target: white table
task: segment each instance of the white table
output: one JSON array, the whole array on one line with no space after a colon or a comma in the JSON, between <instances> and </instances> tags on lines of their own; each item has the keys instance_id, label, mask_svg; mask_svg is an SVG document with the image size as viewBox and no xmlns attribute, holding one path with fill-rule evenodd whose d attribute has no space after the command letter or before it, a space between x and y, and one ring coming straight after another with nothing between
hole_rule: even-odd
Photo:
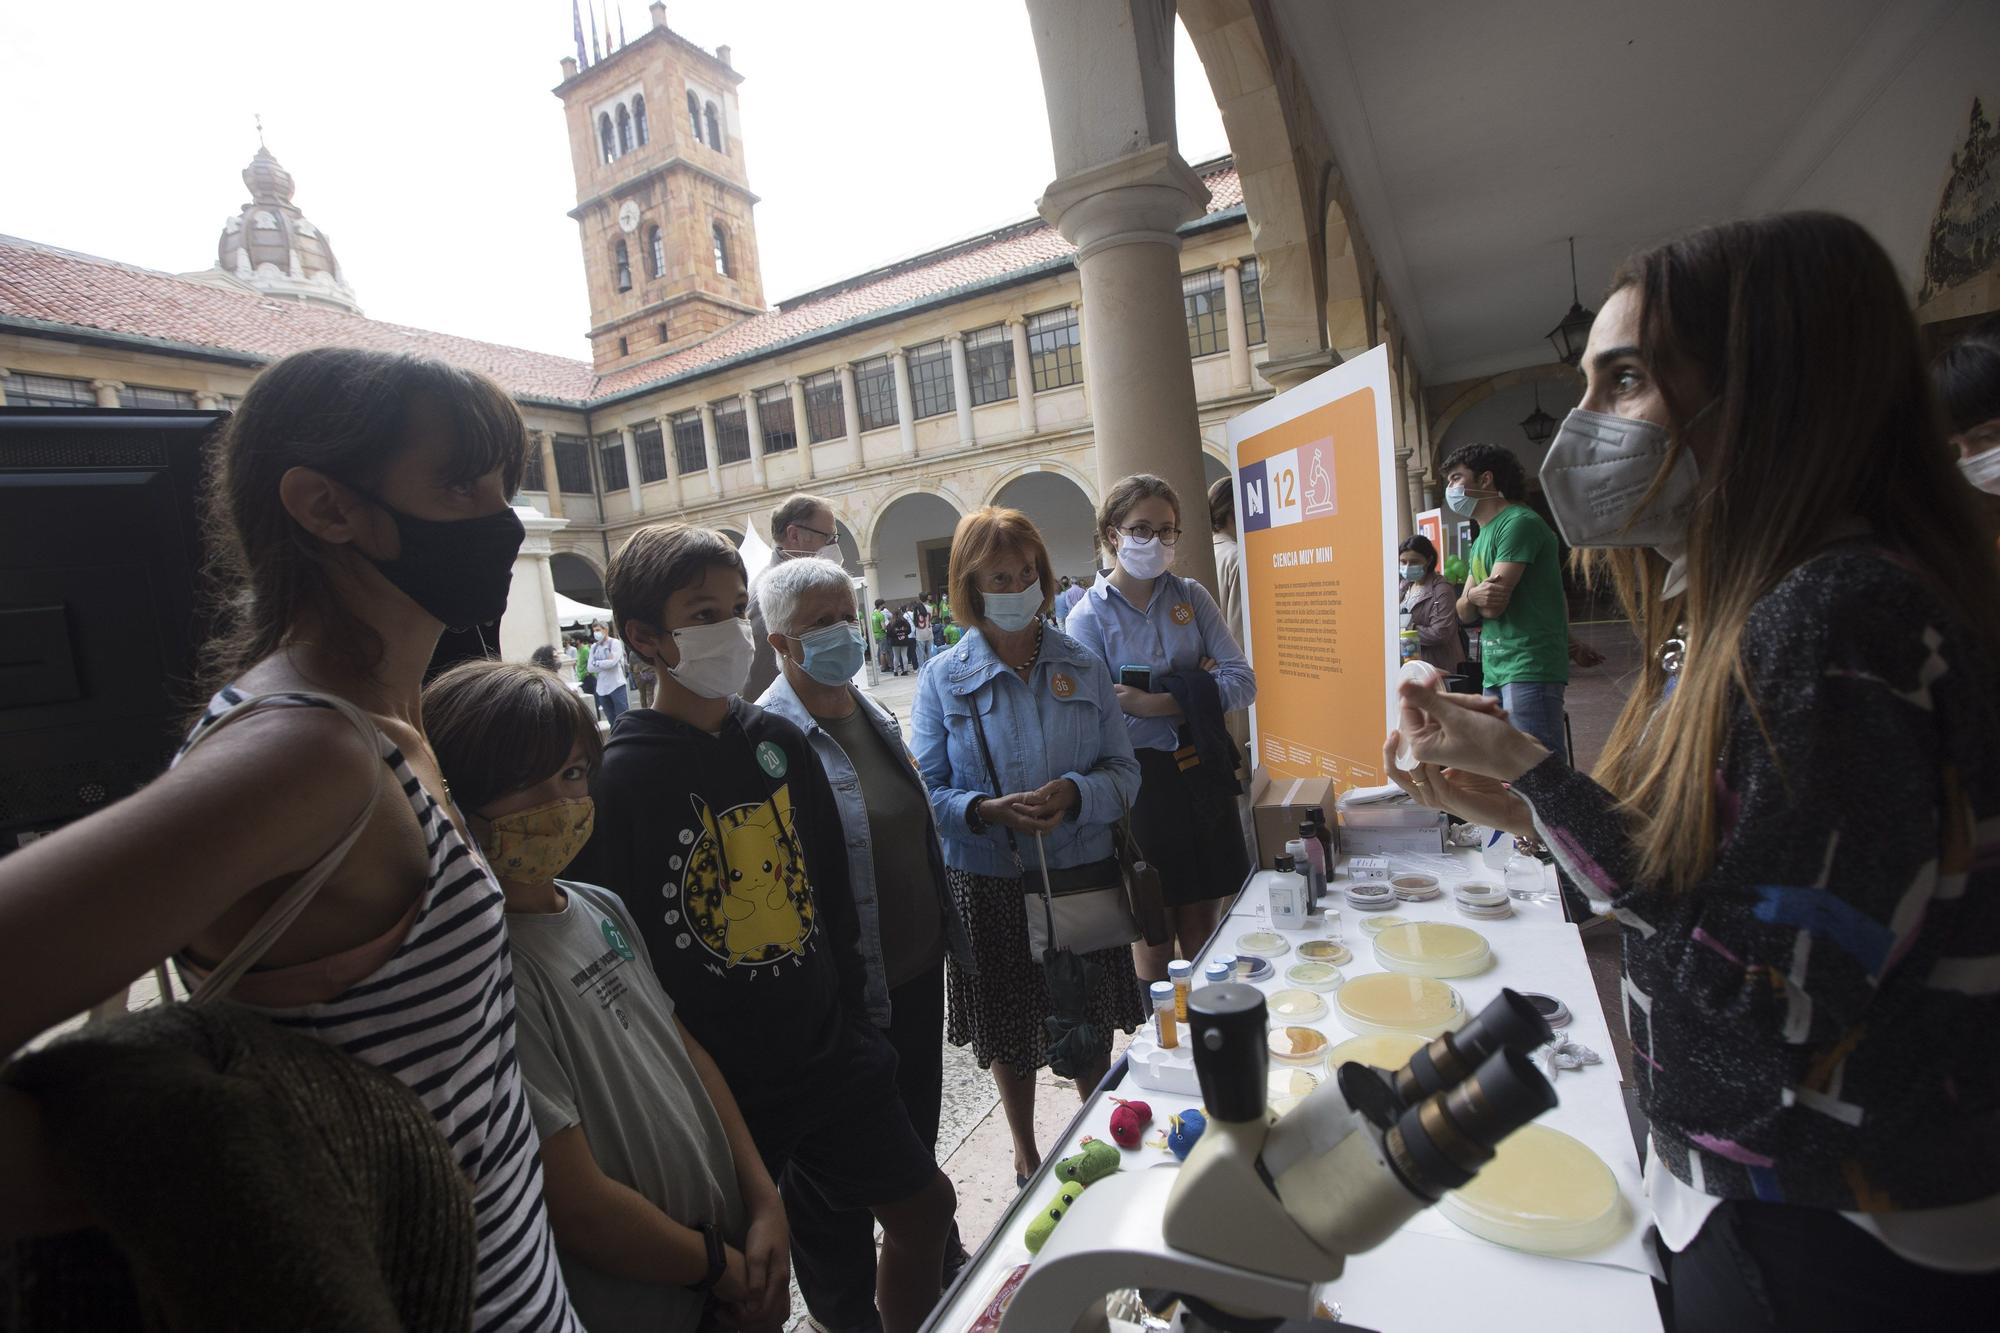
<instances>
[{"instance_id":1,"label":"white table","mask_svg":"<svg viewBox=\"0 0 2000 1333\"><path fill-rule=\"evenodd\" d=\"M1393 911L1407 920L1449 920L1479 930L1491 944L1495 962L1479 975L1449 980L1474 1014L1506 987L1557 995L1571 1011L1570 1036L1603 1055L1603 1064L1556 1077L1559 1105L1538 1121L1578 1138L1604 1159L1618 1179L1628 1217L1622 1240L1583 1258L1556 1258L1515 1251L1473 1237L1434 1212L1422 1213L1378 1249L1351 1259L1344 1276L1321 1293L1350 1322L1374 1329L1544 1333L1549 1329L1656 1330L1659 1324L1644 1233L1649 1216L1607 1024L1575 926L1563 922L1557 903L1517 904L1515 916L1495 921L1467 919L1453 908L1450 887L1455 879L1499 880L1470 850L1451 854L1459 870L1444 874L1445 892L1429 903L1399 903ZM1086 1135L1110 1143L1109 1118L1116 1105L1102 1091L1087 1102L951 1294L925 1327L945 1333L965 1331L1014 1268L1031 1260L1023 1241L1027 1220L1057 1191L1048 1174L1054 1162L1077 1151ZM1272 872L1254 873L1196 966L1197 981L1209 953L1232 953L1239 934L1267 926L1266 885ZM1377 970L1371 939L1359 926L1364 914L1341 906L1337 934L1355 956L1342 970L1350 976ZM1138 1088L1129 1077L1115 1095L1146 1100L1156 1114L1149 1141L1173 1114L1195 1107L1200 1099ZM1146 1169L1174 1159L1145 1146L1123 1151L1125 1170ZM1282 975L1297 954L1273 960L1273 975L1258 986L1268 994L1286 988ZM1336 1042L1348 1038L1329 996L1329 1014L1314 1025ZM1296 940L1324 936L1329 931L1281 932Z\"/></svg>"}]
</instances>

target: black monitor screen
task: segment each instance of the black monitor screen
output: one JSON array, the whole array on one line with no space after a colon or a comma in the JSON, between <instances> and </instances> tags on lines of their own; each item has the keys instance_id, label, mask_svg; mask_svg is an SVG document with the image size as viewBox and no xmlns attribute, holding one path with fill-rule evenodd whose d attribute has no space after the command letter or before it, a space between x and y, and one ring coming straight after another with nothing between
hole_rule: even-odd
<instances>
[{"instance_id":1,"label":"black monitor screen","mask_svg":"<svg viewBox=\"0 0 2000 1333\"><path fill-rule=\"evenodd\" d=\"M0 408L0 852L134 791L162 771L183 733L196 698L195 658L203 633L197 583L201 560L197 498L207 450L223 412Z\"/></svg>"}]
</instances>

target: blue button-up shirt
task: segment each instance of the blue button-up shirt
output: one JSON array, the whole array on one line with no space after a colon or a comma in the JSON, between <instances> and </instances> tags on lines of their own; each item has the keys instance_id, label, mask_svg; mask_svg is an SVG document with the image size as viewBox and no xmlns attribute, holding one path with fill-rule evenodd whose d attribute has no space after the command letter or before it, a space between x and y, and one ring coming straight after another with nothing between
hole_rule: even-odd
<instances>
[{"instance_id":1,"label":"blue button-up shirt","mask_svg":"<svg viewBox=\"0 0 2000 1333\"><path fill-rule=\"evenodd\" d=\"M973 627L953 647L933 658L919 678L911 729L912 749L927 790L949 867L1008 879L1021 875L1003 827L992 825L975 835L966 824L966 809L976 799L1035 790L1060 777L1074 780L1082 798L1076 815L1042 836L1050 868L1084 865L1112 856L1111 828L1138 794L1140 772L1104 664L1058 629L1045 629L1039 658L1025 682L997 658L982 632ZM975 714L984 730L998 774L987 767L973 722ZM1034 837L1016 832L1024 861L1034 865Z\"/></svg>"},{"instance_id":2,"label":"blue button-up shirt","mask_svg":"<svg viewBox=\"0 0 2000 1333\"><path fill-rule=\"evenodd\" d=\"M1098 579L1064 622L1067 633L1106 665L1114 682L1124 666L1149 666L1157 683L1162 676L1197 669L1204 657L1216 660L1213 676L1225 711L1248 707L1256 698L1256 677L1207 590L1193 581L1167 572L1157 578L1151 599L1143 611L1135 607L1105 578ZM1177 750L1179 723L1171 718L1126 716L1133 749Z\"/></svg>"}]
</instances>

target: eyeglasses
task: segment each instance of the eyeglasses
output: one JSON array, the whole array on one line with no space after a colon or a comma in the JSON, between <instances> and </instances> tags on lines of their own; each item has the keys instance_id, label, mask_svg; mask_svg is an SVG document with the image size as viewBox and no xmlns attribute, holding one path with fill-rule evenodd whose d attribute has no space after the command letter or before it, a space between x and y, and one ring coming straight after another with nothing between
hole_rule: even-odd
<instances>
[{"instance_id":1,"label":"eyeglasses","mask_svg":"<svg viewBox=\"0 0 2000 1333\"><path fill-rule=\"evenodd\" d=\"M1157 529L1148 524L1139 523L1126 527L1120 527L1116 530L1138 541L1144 542L1156 538L1165 546L1174 546L1182 534L1182 530L1171 526Z\"/></svg>"},{"instance_id":2,"label":"eyeglasses","mask_svg":"<svg viewBox=\"0 0 2000 1333\"><path fill-rule=\"evenodd\" d=\"M838 537L836 533L826 532L801 523L788 525L823 539L821 543L822 547L830 547L838 544Z\"/></svg>"}]
</instances>

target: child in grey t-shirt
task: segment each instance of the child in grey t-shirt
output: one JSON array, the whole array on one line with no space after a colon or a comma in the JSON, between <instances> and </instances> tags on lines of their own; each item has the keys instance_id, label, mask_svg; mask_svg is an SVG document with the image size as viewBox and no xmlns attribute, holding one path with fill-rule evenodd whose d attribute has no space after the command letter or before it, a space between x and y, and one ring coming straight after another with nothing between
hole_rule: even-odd
<instances>
[{"instance_id":1,"label":"child in grey t-shirt","mask_svg":"<svg viewBox=\"0 0 2000 1333\"><path fill-rule=\"evenodd\" d=\"M589 706L552 675L526 666L480 660L440 675L424 692L424 720L450 792L504 887L515 982L516 1046L537 1134L551 1224L573 1303L591 1333L698 1329L712 1303L732 1325L780 1328L789 1312L788 1234L778 1193L715 1063L681 1024L622 902L606 889L556 878L589 837L593 816L587 786L601 746Z\"/></svg>"}]
</instances>

